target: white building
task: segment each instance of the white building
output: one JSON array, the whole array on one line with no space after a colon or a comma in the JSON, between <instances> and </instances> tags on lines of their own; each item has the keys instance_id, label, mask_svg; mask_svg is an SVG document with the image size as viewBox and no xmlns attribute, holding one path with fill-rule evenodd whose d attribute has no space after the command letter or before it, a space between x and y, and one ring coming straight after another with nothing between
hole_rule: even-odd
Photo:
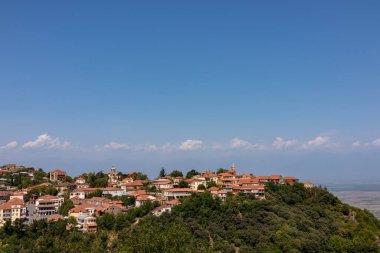
<instances>
[{"instance_id":1,"label":"white building","mask_svg":"<svg viewBox=\"0 0 380 253\"><path fill-rule=\"evenodd\" d=\"M44 195L36 200L35 204L36 208L36 214L39 216L46 216L58 214L59 208L62 204L64 202L64 198L60 196L58 196Z\"/></svg>"},{"instance_id":2,"label":"white building","mask_svg":"<svg viewBox=\"0 0 380 253\"><path fill-rule=\"evenodd\" d=\"M168 200L178 199L184 197L189 196L192 194L193 190L190 188L172 188L174 189L169 189L164 191L164 197Z\"/></svg>"},{"instance_id":3,"label":"white building","mask_svg":"<svg viewBox=\"0 0 380 253\"><path fill-rule=\"evenodd\" d=\"M13 198L15 199L12 199L7 202L0 205L0 226L3 226L6 221L9 220L13 222L17 219L27 218L26 217L27 212L26 207L24 201L18 198Z\"/></svg>"}]
</instances>

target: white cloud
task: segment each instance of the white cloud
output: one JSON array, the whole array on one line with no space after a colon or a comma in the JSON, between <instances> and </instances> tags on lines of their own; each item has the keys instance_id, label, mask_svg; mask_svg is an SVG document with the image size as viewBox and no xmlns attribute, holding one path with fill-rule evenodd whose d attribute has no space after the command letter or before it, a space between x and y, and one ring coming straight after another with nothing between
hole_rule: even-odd
<instances>
[{"instance_id":1,"label":"white cloud","mask_svg":"<svg viewBox=\"0 0 380 253\"><path fill-rule=\"evenodd\" d=\"M203 142L204 141L198 140L186 140L182 142L179 147L180 150L194 150L202 148Z\"/></svg>"},{"instance_id":2,"label":"white cloud","mask_svg":"<svg viewBox=\"0 0 380 253\"><path fill-rule=\"evenodd\" d=\"M356 141L352 143L352 146L356 148L361 147L365 148L365 147L369 148L367 147L380 147L380 138L379 138L377 139L376 139L370 142L367 142L363 143L359 141Z\"/></svg>"},{"instance_id":3,"label":"white cloud","mask_svg":"<svg viewBox=\"0 0 380 253\"><path fill-rule=\"evenodd\" d=\"M380 138L376 139L373 141L372 142L373 145L379 147L380 147Z\"/></svg>"},{"instance_id":4,"label":"white cloud","mask_svg":"<svg viewBox=\"0 0 380 253\"><path fill-rule=\"evenodd\" d=\"M117 150L122 149L127 149L130 147L127 144L114 142L110 142L109 144L104 145L104 148L109 149Z\"/></svg>"},{"instance_id":5,"label":"white cloud","mask_svg":"<svg viewBox=\"0 0 380 253\"><path fill-rule=\"evenodd\" d=\"M1 150L6 150L15 148L19 145L18 144L16 141L12 141L5 145L0 147Z\"/></svg>"},{"instance_id":6,"label":"white cloud","mask_svg":"<svg viewBox=\"0 0 380 253\"><path fill-rule=\"evenodd\" d=\"M236 137L231 140L231 147L234 148L241 148L245 149L256 148L260 146L257 144L253 144L245 140L240 139Z\"/></svg>"},{"instance_id":7,"label":"white cloud","mask_svg":"<svg viewBox=\"0 0 380 253\"><path fill-rule=\"evenodd\" d=\"M53 139L52 137L47 134L43 134L39 136L35 140L27 142L21 147L26 148L37 148L41 147L52 148L60 148L64 149L68 148L71 144L67 141L61 142L58 137Z\"/></svg>"},{"instance_id":8,"label":"white cloud","mask_svg":"<svg viewBox=\"0 0 380 253\"><path fill-rule=\"evenodd\" d=\"M298 141L294 139L286 140L281 137L276 137L273 143L272 144L273 147L277 149L281 149L288 148L295 145L297 142Z\"/></svg>"},{"instance_id":9,"label":"white cloud","mask_svg":"<svg viewBox=\"0 0 380 253\"><path fill-rule=\"evenodd\" d=\"M147 145L144 149L147 151L155 151L159 149L157 146L158 145L152 144Z\"/></svg>"},{"instance_id":10,"label":"white cloud","mask_svg":"<svg viewBox=\"0 0 380 253\"><path fill-rule=\"evenodd\" d=\"M326 136L317 136L316 138L307 142L302 146L307 149L311 148L324 147L328 147L330 143L330 137Z\"/></svg>"}]
</instances>

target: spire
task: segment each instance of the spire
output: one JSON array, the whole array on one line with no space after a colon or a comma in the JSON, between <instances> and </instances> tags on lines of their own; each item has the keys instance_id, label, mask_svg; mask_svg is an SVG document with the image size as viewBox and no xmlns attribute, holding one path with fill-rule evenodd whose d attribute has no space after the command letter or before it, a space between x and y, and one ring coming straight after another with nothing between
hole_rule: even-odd
<instances>
[{"instance_id":1,"label":"spire","mask_svg":"<svg viewBox=\"0 0 380 253\"><path fill-rule=\"evenodd\" d=\"M234 162L231 167L231 171L234 175L236 172L236 167Z\"/></svg>"}]
</instances>

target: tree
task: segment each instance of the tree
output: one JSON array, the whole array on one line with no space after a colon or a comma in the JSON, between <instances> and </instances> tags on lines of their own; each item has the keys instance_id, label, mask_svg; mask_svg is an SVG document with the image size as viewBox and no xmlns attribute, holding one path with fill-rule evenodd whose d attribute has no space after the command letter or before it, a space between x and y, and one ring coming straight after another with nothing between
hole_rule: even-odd
<instances>
[{"instance_id":1,"label":"tree","mask_svg":"<svg viewBox=\"0 0 380 253\"><path fill-rule=\"evenodd\" d=\"M103 187L107 187L108 185L108 177L101 177L103 178L99 178L95 179L95 180L92 185L92 187L96 188Z\"/></svg>"},{"instance_id":2,"label":"tree","mask_svg":"<svg viewBox=\"0 0 380 253\"><path fill-rule=\"evenodd\" d=\"M181 180L178 185L179 188L189 188L189 185L186 181L182 180Z\"/></svg>"},{"instance_id":3,"label":"tree","mask_svg":"<svg viewBox=\"0 0 380 253\"><path fill-rule=\"evenodd\" d=\"M161 178L166 176L165 169L166 168L162 168L160 171L159 176Z\"/></svg>"},{"instance_id":4,"label":"tree","mask_svg":"<svg viewBox=\"0 0 380 253\"><path fill-rule=\"evenodd\" d=\"M129 176L130 177L134 180L147 180L148 178L148 176L147 175L140 172L132 172L134 173L130 173Z\"/></svg>"},{"instance_id":5,"label":"tree","mask_svg":"<svg viewBox=\"0 0 380 253\"><path fill-rule=\"evenodd\" d=\"M114 215L107 213L105 213L105 214L97 219L97 222L99 229L111 230L114 226L115 219Z\"/></svg>"},{"instance_id":6,"label":"tree","mask_svg":"<svg viewBox=\"0 0 380 253\"><path fill-rule=\"evenodd\" d=\"M173 170L169 175L172 177L183 177L183 173L181 171L177 170Z\"/></svg>"},{"instance_id":7,"label":"tree","mask_svg":"<svg viewBox=\"0 0 380 253\"><path fill-rule=\"evenodd\" d=\"M206 188L203 184L199 184L201 185L198 185L197 190L206 190Z\"/></svg>"},{"instance_id":8,"label":"tree","mask_svg":"<svg viewBox=\"0 0 380 253\"><path fill-rule=\"evenodd\" d=\"M122 196L113 198L115 200L119 200L123 201L124 205L126 206L130 206L135 205L136 197L132 196Z\"/></svg>"},{"instance_id":9,"label":"tree","mask_svg":"<svg viewBox=\"0 0 380 253\"><path fill-rule=\"evenodd\" d=\"M190 179L191 178L196 175L199 175L199 172L193 169L188 172L187 173L186 178Z\"/></svg>"},{"instance_id":10,"label":"tree","mask_svg":"<svg viewBox=\"0 0 380 253\"><path fill-rule=\"evenodd\" d=\"M102 195L102 190L98 189L96 191L89 194L88 193L88 198L97 197L101 197Z\"/></svg>"},{"instance_id":11,"label":"tree","mask_svg":"<svg viewBox=\"0 0 380 253\"><path fill-rule=\"evenodd\" d=\"M218 187L219 189L219 187L215 181L207 181L207 188L216 187Z\"/></svg>"},{"instance_id":12,"label":"tree","mask_svg":"<svg viewBox=\"0 0 380 253\"><path fill-rule=\"evenodd\" d=\"M72 201L68 199L64 201L59 209L59 213L64 216L67 216L69 212L73 207L74 209L74 205Z\"/></svg>"},{"instance_id":13,"label":"tree","mask_svg":"<svg viewBox=\"0 0 380 253\"><path fill-rule=\"evenodd\" d=\"M42 170L44 169L39 168L38 170L34 172L34 180L38 182L40 182L44 181L44 177L48 176L47 175L47 173Z\"/></svg>"}]
</instances>

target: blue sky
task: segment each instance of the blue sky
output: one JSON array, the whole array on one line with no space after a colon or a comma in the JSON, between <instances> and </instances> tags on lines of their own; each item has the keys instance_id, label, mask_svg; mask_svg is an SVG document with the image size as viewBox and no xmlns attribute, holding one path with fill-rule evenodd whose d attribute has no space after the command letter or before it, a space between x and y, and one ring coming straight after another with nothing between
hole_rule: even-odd
<instances>
[{"instance_id":1,"label":"blue sky","mask_svg":"<svg viewBox=\"0 0 380 253\"><path fill-rule=\"evenodd\" d=\"M101 1L66 1L61 3L49 1L1 1L0 6L0 163L18 163L46 168L62 168L75 175L88 170L102 170L114 165L124 171L141 170L154 177L161 167L183 170L228 167L233 162L237 163L238 170L258 174L282 173L295 175L307 180L326 182L380 181L380 120L379 116L380 100L380 3L376 1L237 1L115 1L108 3Z\"/></svg>"}]
</instances>

